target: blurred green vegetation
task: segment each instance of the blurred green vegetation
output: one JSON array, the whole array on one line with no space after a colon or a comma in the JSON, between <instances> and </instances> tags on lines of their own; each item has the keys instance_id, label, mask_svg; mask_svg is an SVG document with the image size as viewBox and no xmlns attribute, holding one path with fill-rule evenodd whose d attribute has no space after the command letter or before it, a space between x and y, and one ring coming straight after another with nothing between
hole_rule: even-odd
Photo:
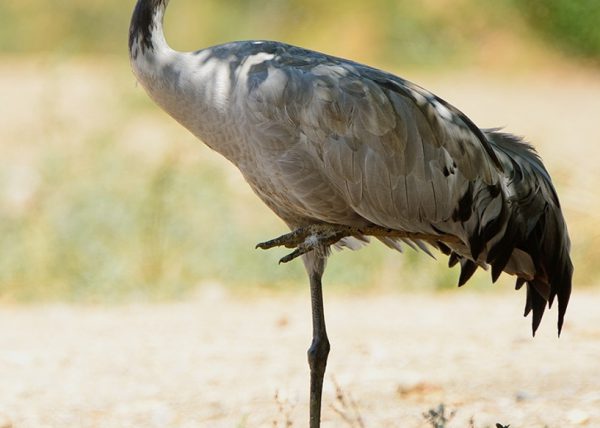
<instances>
[{"instance_id":1,"label":"blurred green vegetation","mask_svg":"<svg viewBox=\"0 0 600 428\"><path fill-rule=\"evenodd\" d=\"M0 175L0 300L74 299L107 301L141 297L155 299L184 295L204 284L218 282L237 289L305 287L305 275L300 261L283 266L276 265L285 250L253 251L254 244L286 232L286 228L262 205L235 171L159 111L135 84L127 63L127 30L134 1L106 0L55 0L8 0L0 2L0 62L0 94L0 154L5 162ZM176 49L188 50L236 39L276 39L394 68L401 66L435 67L472 62L522 61L532 56L532 46L543 51L557 45L568 52L599 58L598 1L499 2L467 0L419 2L380 0L371 1L261 0L174 0L170 7L166 22L168 39ZM439 262L407 249L403 256L376 244L357 252L345 251L331 258L327 274L328 287L395 289L441 289L454 287L459 273L446 268L443 256ZM593 239L578 245L579 258L585 258L596 251ZM490 289L488 275L478 274L469 288L480 286ZM549 42L540 49L534 31L540 31ZM584 272L586 282L594 282L597 272L591 268Z\"/></svg>"},{"instance_id":2,"label":"blurred green vegetation","mask_svg":"<svg viewBox=\"0 0 600 428\"><path fill-rule=\"evenodd\" d=\"M489 0L429 0L417 3L407 0L375 0L367 2L360 0L331 1L301 0L214 0L192 1L177 0L172 2L167 15L167 32L174 47L184 50L193 50L203 46L241 39L272 39L313 46L333 53L390 65L445 65L486 54L480 52L497 45L497 39L506 38L512 49L518 49L524 39L535 38L535 30L549 36L549 47L557 45L567 51L598 58L600 50L600 3L596 0L529 0L506 2L496 2ZM6 0L0 3L0 52L31 54L49 52L65 55L125 54L128 24L134 1L106 0L60 0L49 2L38 0ZM519 43L511 43L513 38L522 39Z\"/></svg>"},{"instance_id":3,"label":"blurred green vegetation","mask_svg":"<svg viewBox=\"0 0 600 428\"><path fill-rule=\"evenodd\" d=\"M596 0L535 0L523 1L515 0L514 4L527 16L530 23L544 34L551 42L555 42L563 49L577 54L594 58L600 58L600 1Z\"/></svg>"},{"instance_id":4,"label":"blurred green vegetation","mask_svg":"<svg viewBox=\"0 0 600 428\"><path fill-rule=\"evenodd\" d=\"M9 88L0 81L0 89L15 101L9 110L0 111L7 126L0 130L0 152L5 164L0 174L0 300L19 301L50 299L117 301L125 299L161 299L185 295L203 285L216 283L243 292L259 289L273 290L306 287L306 277L300 260L281 266L277 262L289 249L255 250L253 245L286 232L287 228L256 197L236 170L161 112L135 84L127 65L80 65L45 62L0 69L0 78L13 75ZM344 251L331 258L327 273L328 287L344 286L344 290L376 288L380 289L437 289L455 286L459 272L408 248L403 256L377 243L356 252ZM488 288L488 275L477 280Z\"/></svg>"}]
</instances>

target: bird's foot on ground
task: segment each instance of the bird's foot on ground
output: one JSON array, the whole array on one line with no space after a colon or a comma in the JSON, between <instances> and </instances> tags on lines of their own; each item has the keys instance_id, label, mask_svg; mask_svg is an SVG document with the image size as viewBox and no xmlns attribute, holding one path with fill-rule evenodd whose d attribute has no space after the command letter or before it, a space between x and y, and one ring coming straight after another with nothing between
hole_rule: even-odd
<instances>
[{"instance_id":1,"label":"bird's foot on ground","mask_svg":"<svg viewBox=\"0 0 600 428\"><path fill-rule=\"evenodd\" d=\"M289 233L268 241L257 244L256 248L267 249L282 246L289 248L296 248L293 252L280 259L280 263L286 263L302 255L314 250L322 250L336 243L343 238L351 235L351 231L348 227L326 224L316 224L300 227Z\"/></svg>"}]
</instances>

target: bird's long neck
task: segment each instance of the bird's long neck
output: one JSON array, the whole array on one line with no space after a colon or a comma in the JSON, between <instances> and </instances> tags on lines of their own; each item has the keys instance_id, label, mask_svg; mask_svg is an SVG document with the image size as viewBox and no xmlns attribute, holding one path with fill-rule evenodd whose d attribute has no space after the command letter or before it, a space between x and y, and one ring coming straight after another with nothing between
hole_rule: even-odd
<instances>
[{"instance_id":1,"label":"bird's long neck","mask_svg":"<svg viewBox=\"0 0 600 428\"><path fill-rule=\"evenodd\" d=\"M215 138L217 134L227 132L223 124L228 120L229 109L230 69L229 62L211 55L210 50L190 52L177 52L169 47L163 34L163 17L169 0L138 0L131 19L129 42L129 51L132 67L137 79L152 99L164 110L209 146L227 157L231 157L232 150L226 138Z\"/></svg>"},{"instance_id":2,"label":"bird's long neck","mask_svg":"<svg viewBox=\"0 0 600 428\"><path fill-rule=\"evenodd\" d=\"M129 42L129 50L132 61L137 59L138 55L155 55L165 50L169 50L163 32L163 19L165 10L169 0L138 0L133 13L130 25Z\"/></svg>"}]
</instances>

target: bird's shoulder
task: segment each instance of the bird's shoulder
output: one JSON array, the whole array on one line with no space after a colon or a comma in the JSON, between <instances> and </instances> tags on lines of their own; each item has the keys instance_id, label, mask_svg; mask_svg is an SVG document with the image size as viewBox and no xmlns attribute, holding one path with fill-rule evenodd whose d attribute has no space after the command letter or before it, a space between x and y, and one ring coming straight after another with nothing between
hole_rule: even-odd
<instances>
[{"instance_id":1,"label":"bird's shoulder","mask_svg":"<svg viewBox=\"0 0 600 428\"><path fill-rule=\"evenodd\" d=\"M219 46L223 55L234 55L238 62L236 77L241 107L240 111L253 126L265 127L281 135L281 130L299 133L314 145L320 146L313 153L321 153L332 146L343 144L356 153L363 147L375 152L385 161L415 153L435 153L436 157L447 156L452 166L459 169L469 179L482 178L486 181L492 181L501 165L485 135L465 114L441 98L414 83L390 73L349 60L278 42L250 41ZM438 164L442 170L448 162Z\"/></svg>"}]
</instances>

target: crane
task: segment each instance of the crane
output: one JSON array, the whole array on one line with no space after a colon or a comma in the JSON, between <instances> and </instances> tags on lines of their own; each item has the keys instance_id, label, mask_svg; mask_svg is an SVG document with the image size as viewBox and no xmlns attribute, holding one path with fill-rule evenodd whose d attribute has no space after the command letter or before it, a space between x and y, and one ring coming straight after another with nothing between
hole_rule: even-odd
<instances>
[{"instance_id":1,"label":"crane","mask_svg":"<svg viewBox=\"0 0 600 428\"><path fill-rule=\"evenodd\" d=\"M441 98L407 80L369 66L279 42L257 40L228 43L191 52L179 52L171 49L164 38L163 19L169 0L138 0L132 16L129 37L129 53L133 72L150 97L171 116L212 149L234 163L257 196L289 227L290 232L256 246L265 249L281 246L294 250L280 260L284 263L301 256L310 282L313 338L308 353L310 372L309 427L320 427L322 385L330 346L326 331L321 280L332 245L356 249L374 237L395 250L405 245L427 252L434 248L449 256L449 267L460 264L459 286L464 285L478 268L490 268L494 283L502 272L516 276L516 289L526 288L525 317L531 312L534 335L545 310L557 297L559 335L570 296L573 268L570 258L570 241L558 198L546 168L532 146L515 136L496 129L480 129L465 114Z\"/></svg>"}]
</instances>

